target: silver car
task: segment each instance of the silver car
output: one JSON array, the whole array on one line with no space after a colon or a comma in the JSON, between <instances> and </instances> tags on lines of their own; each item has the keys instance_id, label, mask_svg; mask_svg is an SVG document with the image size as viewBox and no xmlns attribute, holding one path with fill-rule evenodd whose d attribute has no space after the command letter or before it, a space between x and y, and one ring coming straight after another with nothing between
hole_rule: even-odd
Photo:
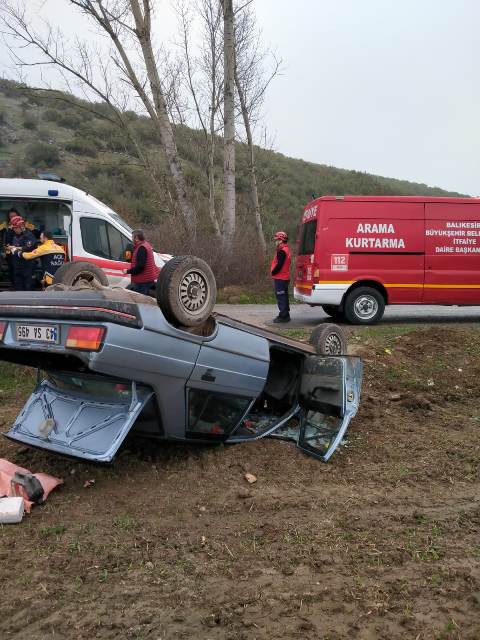
<instances>
[{"instance_id":1,"label":"silver car","mask_svg":"<svg viewBox=\"0 0 480 640\"><path fill-rule=\"evenodd\" d=\"M91 461L111 462L129 432L164 440L237 443L269 436L292 440L304 451L325 461L335 452L359 406L362 367L360 359L343 355L319 355L314 347L222 316L210 314L199 324L197 312L193 326L176 326L172 319L168 321L154 299L125 291L99 287L28 293L0 293L0 359L38 368L37 385L6 437L20 443ZM199 296L199 288L193 287L191 296Z\"/></svg>"}]
</instances>

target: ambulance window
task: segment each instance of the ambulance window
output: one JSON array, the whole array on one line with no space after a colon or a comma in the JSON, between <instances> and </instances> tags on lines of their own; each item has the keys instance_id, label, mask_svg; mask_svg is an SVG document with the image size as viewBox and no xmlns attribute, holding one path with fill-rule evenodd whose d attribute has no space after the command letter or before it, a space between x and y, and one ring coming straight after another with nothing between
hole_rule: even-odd
<instances>
[{"instance_id":1,"label":"ambulance window","mask_svg":"<svg viewBox=\"0 0 480 640\"><path fill-rule=\"evenodd\" d=\"M110 250L107 233L107 229L104 221L92 218L81 218L80 222L83 246L86 252L90 253L97 256L108 259L110 258Z\"/></svg>"},{"instance_id":2,"label":"ambulance window","mask_svg":"<svg viewBox=\"0 0 480 640\"><path fill-rule=\"evenodd\" d=\"M129 242L128 238L107 222L93 218L81 218L80 222L83 246L88 253L107 259L124 261L124 252Z\"/></svg>"},{"instance_id":3,"label":"ambulance window","mask_svg":"<svg viewBox=\"0 0 480 640\"><path fill-rule=\"evenodd\" d=\"M126 247L129 242L125 236L110 224L107 224L108 231L108 235L110 246L110 251L112 259L116 260L120 260L124 261L124 256Z\"/></svg>"},{"instance_id":4,"label":"ambulance window","mask_svg":"<svg viewBox=\"0 0 480 640\"><path fill-rule=\"evenodd\" d=\"M303 224L302 234L300 240L298 254L301 255L309 255L314 253L317 224L317 220L312 220Z\"/></svg>"}]
</instances>

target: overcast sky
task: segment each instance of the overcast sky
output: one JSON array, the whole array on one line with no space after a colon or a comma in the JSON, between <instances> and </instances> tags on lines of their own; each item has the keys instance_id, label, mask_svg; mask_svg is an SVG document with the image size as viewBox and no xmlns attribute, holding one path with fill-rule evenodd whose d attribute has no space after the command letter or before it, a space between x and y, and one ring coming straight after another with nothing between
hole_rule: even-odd
<instances>
[{"instance_id":1,"label":"overcast sky","mask_svg":"<svg viewBox=\"0 0 480 640\"><path fill-rule=\"evenodd\" d=\"M480 0L254 0L264 40L283 60L283 74L272 83L265 105L266 124L276 150L287 155L319 163L420 182L479 196L480 104ZM71 33L89 34L88 28L64 0L27 0L30 6L41 4L43 15ZM160 0L161 9L156 16L162 37L171 38L174 22L168 8L169 0ZM0 51L0 69L7 75L8 61L3 47Z\"/></svg>"}]
</instances>

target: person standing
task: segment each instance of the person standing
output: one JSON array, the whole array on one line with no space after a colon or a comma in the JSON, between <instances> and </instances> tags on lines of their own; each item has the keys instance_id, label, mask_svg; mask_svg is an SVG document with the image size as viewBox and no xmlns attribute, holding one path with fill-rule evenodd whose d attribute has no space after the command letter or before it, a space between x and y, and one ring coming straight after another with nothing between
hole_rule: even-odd
<instances>
[{"instance_id":1,"label":"person standing","mask_svg":"<svg viewBox=\"0 0 480 640\"><path fill-rule=\"evenodd\" d=\"M55 244L51 231L43 231L40 236L41 245L32 251L24 251L21 249L14 249L15 253L15 257L17 257L21 260L30 261L39 258L44 272L42 279L42 285L47 286L52 285L55 272L65 263L65 250L61 245Z\"/></svg>"},{"instance_id":2,"label":"person standing","mask_svg":"<svg viewBox=\"0 0 480 640\"><path fill-rule=\"evenodd\" d=\"M146 241L143 230L134 230L132 235L134 247L132 258L132 267L124 272L131 275L131 283L127 288L138 293L147 295L152 287L154 287L160 271L155 262L153 249L150 244Z\"/></svg>"},{"instance_id":3,"label":"person standing","mask_svg":"<svg viewBox=\"0 0 480 640\"><path fill-rule=\"evenodd\" d=\"M276 253L272 261L271 270L276 298L279 311L278 316L272 321L276 323L290 322L290 312L288 291L290 279L291 253L288 244L288 236L286 232L282 231L277 231L274 236L274 240L276 245Z\"/></svg>"},{"instance_id":4,"label":"person standing","mask_svg":"<svg viewBox=\"0 0 480 640\"><path fill-rule=\"evenodd\" d=\"M32 278L33 274L34 262L25 260L19 257L19 252L27 252L32 251L35 247L37 240L31 231L26 229L24 219L19 216L15 216L11 219L10 224L13 230L13 237L10 244L7 248L12 255L13 278L15 290L22 291L29 291L33 289L33 285Z\"/></svg>"}]
</instances>

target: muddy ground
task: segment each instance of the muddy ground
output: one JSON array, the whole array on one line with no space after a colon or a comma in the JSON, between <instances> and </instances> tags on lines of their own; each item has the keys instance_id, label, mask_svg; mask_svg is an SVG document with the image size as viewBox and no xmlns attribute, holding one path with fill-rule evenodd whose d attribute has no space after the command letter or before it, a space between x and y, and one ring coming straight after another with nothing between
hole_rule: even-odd
<instances>
[{"instance_id":1,"label":"muddy ground","mask_svg":"<svg viewBox=\"0 0 480 640\"><path fill-rule=\"evenodd\" d=\"M38 507L19 525L0 528L0 638L5 639L153 638L246 639L306 638L317 639L478 639L480 635L480 520L479 463L480 329L474 325L425 327L384 327L351 332L350 346L364 357L366 367L361 412L351 425L346 443L327 465L304 455L291 444L270 440L229 447L204 448L129 441L112 467L102 468L68 461L0 440L0 456L36 471L46 471L64 478L66 485L52 493L46 506ZM0 430L6 431L33 383L26 369L2 367ZM259 478L248 490L243 476L248 470Z\"/></svg>"}]
</instances>

